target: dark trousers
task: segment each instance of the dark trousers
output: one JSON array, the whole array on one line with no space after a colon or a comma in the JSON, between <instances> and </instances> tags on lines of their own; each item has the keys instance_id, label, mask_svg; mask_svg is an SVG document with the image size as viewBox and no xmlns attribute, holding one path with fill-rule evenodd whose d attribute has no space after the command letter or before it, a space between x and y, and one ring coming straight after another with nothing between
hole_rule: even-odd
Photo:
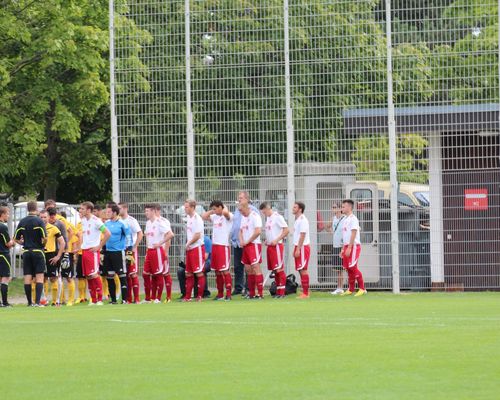
<instances>
[{"instance_id":1,"label":"dark trousers","mask_svg":"<svg viewBox=\"0 0 500 400\"><path fill-rule=\"evenodd\" d=\"M186 287L186 277L185 268L179 266L177 271L177 275L180 289L182 298L183 297L185 297ZM207 297L210 296L210 292L208 289L208 279L206 279L205 282L205 288L204 292L203 297ZM195 274L194 296L195 297L197 297L197 293L198 289L197 284L197 278ZM204 275L205 273L205 278L207 278L207 273L205 268Z\"/></svg>"},{"instance_id":2,"label":"dark trousers","mask_svg":"<svg viewBox=\"0 0 500 400\"><path fill-rule=\"evenodd\" d=\"M243 252L243 249L239 247L233 247L234 272L234 293L242 293L246 287L244 266L241 261L242 256Z\"/></svg>"}]
</instances>

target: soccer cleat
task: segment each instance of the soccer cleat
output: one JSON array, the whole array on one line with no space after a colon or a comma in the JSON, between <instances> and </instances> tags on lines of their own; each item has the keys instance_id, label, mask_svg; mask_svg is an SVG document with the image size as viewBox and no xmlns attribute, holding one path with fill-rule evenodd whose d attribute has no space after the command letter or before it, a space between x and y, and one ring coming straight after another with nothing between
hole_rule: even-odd
<instances>
[{"instance_id":1,"label":"soccer cleat","mask_svg":"<svg viewBox=\"0 0 500 400\"><path fill-rule=\"evenodd\" d=\"M161 302L161 300L157 299L156 299L152 302L155 304L160 304Z\"/></svg>"},{"instance_id":2,"label":"soccer cleat","mask_svg":"<svg viewBox=\"0 0 500 400\"><path fill-rule=\"evenodd\" d=\"M215 297L212 299L215 301L224 301L224 297L217 297L219 296Z\"/></svg>"},{"instance_id":3,"label":"soccer cleat","mask_svg":"<svg viewBox=\"0 0 500 400\"><path fill-rule=\"evenodd\" d=\"M134 302L134 304L139 304L142 302L138 299L137 298Z\"/></svg>"},{"instance_id":4,"label":"soccer cleat","mask_svg":"<svg viewBox=\"0 0 500 400\"><path fill-rule=\"evenodd\" d=\"M185 302L190 302L193 300L190 298L185 298L187 297L184 298L180 301Z\"/></svg>"},{"instance_id":5,"label":"soccer cleat","mask_svg":"<svg viewBox=\"0 0 500 400\"><path fill-rule=\"evenodd\" d=\"M202 302L202 297L196 297L196 302Z\"/></svg>"},{"instance_id":6,"label":"soccer cleat","mask_svg":"<svg viewBox=\"0 0 500 400\"><path fill-rule=\"evenodd\" d=\"M340 293L340 296L348 296L353 294L354 293L349 290L344 291L341 295Z\"/></svg>"},{"instance_id":7,"label":"soccer cleat","mask_svg":"<svg viewBox=\"0 0 500 400\"><path fill-rule=\"evenodd\" d=\"M145 300L145 299L141 301L141 304L148 304L152 302L149 300Z\"/></svg>"},{"instance_id":8,"label":"soccer cleat","mask_svg":"<svg viewBox=\"0 0 500 400\"><path fill-rule=\"evenodd\" d=\"M303 293L296 298L300 299L308 299L310 296Z\"/></svg>"},{"instance_id":9,"label":"soccer cleat","mask_svg":"<svg viewBox=\"0 0 500 400\"><path fill-rule=\"evenodd\" d=\"M331 292L331 294L335 296L340 295L342 295L344 293L343 289L339 288L335 289L337 290Z\"/></svg>"},{"instance_id":10,"label":"soccer cleat","mask_svg":"<svg viewBox=\"0 0 500 400\"><path fill-rule=\"evenodd\" d=\"M223 299L226 301L231 301L232 299L232 297L231 296L227 296Z\"/></svg>"},{"instance_id":11,"label":"soccer cleat","mask_svg":"<svg viewBox=\"0 0 500 400\"><path fill-rule=\"evenodd\" d=\"M79 304L84 301L83 300L83 299L78 298L75 302L75 304Z\"/></svg>"},{"instance_id":12,"label":"soccer cleat","mask_svg":"<svg viewBox=\"0 0 500 400\"><path fill-rule=\"evenodd\" d=\"M0 307L4 308L13 307L11 304L7 303L0 303Z\"/></svg>"},{"instance_id":13,"label":"soccer cleat","mask_svg":"<svg viewBox=\"0 0 500 400\"><path fill-rule=\"evenodd\" d=\"M354 296L355 297L359 297L364 295L368 293L366 292L368 291L361 289L360 288Z\"/></svg>"},{"instance_id":14,"label":"soccer cleat","mask_svg":"<svg viewBox=\"0 0 500 400\"><path fill-rule=\"evenodd\" d=\"M94 306L97 304L95 303L91 301L92 302L89 302L88 306Z\"/></svg>"},{"instance_id":15,"label":"soccer cleat","mask_svg":"<svg viewBox=\"0 0 500 400\"><path fill-rule=\"evenodd\" d=\"M67 304L68 307L73 306L73 302L69 301Z\"/></svg>"},{"instance_id":16,"label":"soccer cleat","mask_svg":"<svg viewBox=\"0 0 500 400\"><path fill-rule=\"evenodd\" d=\"M98 301L96 304L95 302L96 306L103 306L103 302L102 301Z\"/></svg>"},{"instance_id":17,"label":"soccer cleat","mask_svg":"<svg viewBox=\"0 0 500 400\"><path fill-rule=\"evenodd\" d=\"M276 299L282 299L286 297L283 295L277 295L273 297Z\"/></svg>"},{"instance_id":18,"label":"soccer cleat","mask_svg":"<svg viewBox=\"0 0 500 400\"><path fill-rule=\"evenodd\" d=\"M42 308L47 306L44 304L40 304L42 303L38 304L37 303L32 305L34 306L32 307L37 307Z\"/></svg>"},{"instance_id":19,"label":"soccer cleat","mask_svg":"<svg viewBox=\"0 0 500 400\"><path fill-rule=\"evenodd\" d=\"M110 301L109 304L113 305L117 305L119 303L116 301Z\"/></svg>"},{"instance_id":20,"label":"soccer cleat","mask_svg":"<svg viewBox=\"0 0 500 400\"><path fill-rule=\"evenodd\" d=\"M171 303L172 300L169 298L168 298L164 300L164 304Z\"/></svg>"}]
</instances>

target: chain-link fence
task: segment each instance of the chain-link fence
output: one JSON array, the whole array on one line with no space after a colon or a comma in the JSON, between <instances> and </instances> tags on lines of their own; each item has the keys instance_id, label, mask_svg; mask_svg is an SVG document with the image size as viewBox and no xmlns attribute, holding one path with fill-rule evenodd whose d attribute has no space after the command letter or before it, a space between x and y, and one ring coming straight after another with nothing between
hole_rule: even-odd
<instances>
[{"instance_id":1,"label":"chain-link fence","mask_svg":"<svg viewBox=\"0 0 500 400\"><path fill-rule=\"evenodd\" d=\"M500 287L500 221L499 62L498 0L381 0L309 1L287 0L210 0L172 1L112 0L112 20L113 156L114 198L131 203L131 213L141 220L144 203L161 202L177 233L170 257L174 267L183 257L183 223L180 209L186 197L195 197L205 208L212 199L221 199L233 209L238 190L248 190L256 204L267 199L293 224L291 206L295 200L305 201L312 237L311 279L316 288L336 287L331 228L332 205L349 196L356 201L356 211L361 223L362 254L360 264L370 288L391 289L496 289ZM289 272L294 267L287 258Z\"/></svg>"}]
</instances>

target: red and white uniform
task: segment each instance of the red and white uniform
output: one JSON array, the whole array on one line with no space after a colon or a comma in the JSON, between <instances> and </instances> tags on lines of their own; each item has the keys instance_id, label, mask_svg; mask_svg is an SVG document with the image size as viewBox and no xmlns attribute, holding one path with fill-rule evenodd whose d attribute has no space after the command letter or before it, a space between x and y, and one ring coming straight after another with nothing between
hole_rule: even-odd
<instances>
[{"instance_id":1,"label":"red and white uniform","mask_svg":"<svg viewBox=\"0 0 500 400\"><path fill-rule=\"evenodd\" d=\"M90 249L97 246L100 244L102 232L106 229L103 229L104 225L101 219L93 215L88 220L86 217L82 218L82 270L84 277L99 273L100 252L95 252Z\"/></svg>"},{"instance_id":2,"label":"red and white uniform","mask_svg":"<svg viewBox=\"0 0 500 400\"><path fill-rule=\"evenodd\" d=\"M348 246L350 242L351 234L352 230L356 230L356 234L353 247L351 253L349 257L343 257L343 267L346 269L357 267L361 249L360 234L360 227L358 218L353 214L352 214L344 218L342 225L342 237L344 245L342 250L345 251Z\"/></svg>"},{"instance_id":3,"label":"red and white uniform","mask_svg":"<svg viewBox=\"0 0 500 400\"><path fill-rule=\"evenodd\" d=\"M138 233L142 231L142 230L137 220L128 214L127 218L122 218L122 221L129 227L130 231L130 235L127 239L126 247L132 247L136 244L137 240ZM127 267L127 274L133 274L138 272L138 249L136 248L133 252L134 260L134 264Z\"/></svg>"},{"instance_id":4,"label":"red and white uniform","mask_svg":"<svg viewBox=\"0 0 500 400\"><path fill-rule=\"evenodd\" d=\"M190 245L186 252L186 272L193 273L198 273L203 272L205 260L204 237L204 224L200 215L194 212L193 216L187 216L187 242L190 242L195 234L199 232L200 236L199 239Z\"/></svg>"},{"instance_id":5,"label":"red and white uniform","mask_svg":"<svg viewBox=\"0 0 500 400\"><path fill-rule=\"evenodd\" d=\"M302 270L307 270L310 257L310 235L309 222L303 213L302 215L295 220L294 225L293 241L294 247L294 254L296 250L297 250L300 238L301 233L305 233L304 241L300 249L300 253L298 257L295 257L295 267L297 271Z\"/></svg>"},{"instance_id":6,"label":"red and white uniform","mask_svg":"<svg viewBox=\"0 0 500 400\"><path fill-rule=\"evenodd\" d=\"M167 219L163 217L159 217L160 221L160 222L163 226L165 231L165 233L172 232L171 225L170 221ZM163 265L163 274L165 275L169 273L170 267L168 255L167 251L165 249L165 259Z\"/></svg>"},{"instance_id":7,"label":"red and white uniform","mask_svg":"<svg viewBox=\"0 0 500 400\"><path fill-rule=\"evenodd\" d=\"M164 235L168 232L166 227L159 218L156 218L152 221L148 220L146 224L146 228L145 232L147 249L146 257L144 265L144 273L154 275L162 273L166 256L163 246L155 248L155 246L163 241Z\"/></svg>"},{"instance_id":8,"label":"red and white uniform","mask_svg":"<svg viewBox=\"0 0 500 400\"><path fill-rule=\"evenodd\" d=\"M260 235L251 242L247 244L243 249L243 252L241 262L246 265L252 265L257 264L262 262L262 248ZM262 228L262 220L259 214L255 211L251 211L248 217L242 216L240 227L242 234L244 242L248 242L248 241L254 233L256 228Z\"/></svg>"},{"instance_id":9,"label":"red and white uniform","mask_svg":"<svg viewBox=\"0 0 500 400\"><path fill-rule=\"evenodd\" d=\"M278 212L274 212L271 216L266 219L265 229L266 235L266 243L267 247L266 251L268 270L275 270L283 267L284 259L284 249L283 240L281 240L274 246L270 244L282 234L283 229L289 227L283 217Z\"/></svg>"},{"instance_id":10,"label":"red and white uniform","mask_svg":"<svg viewBox=\"0 0 500 400\"><path fill-rule=\"evenodd\" d=\"M229 270L230 264L230 250L229 237L233 223L233 216L231 213L229 220L223 215L212 214L209 219L213 222L212 241L211 267L216 271L225 271Z\"/></svg>"}]
</instances>

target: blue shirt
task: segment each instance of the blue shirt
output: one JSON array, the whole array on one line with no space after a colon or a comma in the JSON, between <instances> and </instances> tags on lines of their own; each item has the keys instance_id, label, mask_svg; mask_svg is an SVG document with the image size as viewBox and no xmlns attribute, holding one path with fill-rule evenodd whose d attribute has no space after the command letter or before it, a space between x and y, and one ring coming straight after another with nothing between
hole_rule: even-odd
<instances>
[{"instance_id":1,"label":"blue shirt","mask_svg":"<svg viewBox=\"0 0 500 400\"><path fill-rule=\"evenodd\" d=\"M231 243L232 247L240 247L239 238L239 234L242 216L239 210L240 209L236 209L233 215L233 223L230 236ZM250 209L258 213L260 213L259 212L256 207L250 204Z\"/></svg>"},{"instance_id":2,"label":"blue shirt","mask_svg":"<svg viewBox=\"0 0 500 400\"><path fill-rule=\"evenodd\" d=\"M129 234L129 229L127 225L123 221L119 219L115 221L109 220L105 222L105 225L111 234L110 238L106 243L106 251L121 251L125 250L126 244L127 235Z\"/></svg>"},{"instance_id":3,"label":"blue shirt","mask_svg":"<svg viewBox=\"0 0 500 400\"><path fill-rule=\"evenodd\" d=\"M208 256L206 261L205 264L206 265L210 266L211 264L211 258L212 246L212 242L209 236L205 235L204 238L204 246L206 255Z\"/></svg>"}]
</instances>

